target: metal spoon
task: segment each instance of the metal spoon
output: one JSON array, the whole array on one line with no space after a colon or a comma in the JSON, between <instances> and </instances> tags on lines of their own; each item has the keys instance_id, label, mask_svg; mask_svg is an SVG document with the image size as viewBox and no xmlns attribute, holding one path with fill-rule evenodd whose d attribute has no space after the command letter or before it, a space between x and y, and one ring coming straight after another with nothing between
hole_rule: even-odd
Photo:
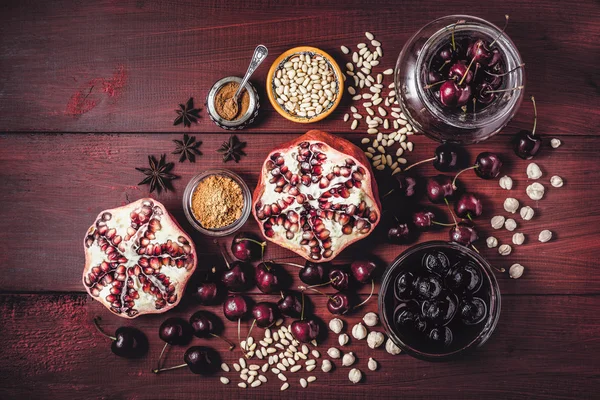
<instances>
[{"instance_id":1,"label":"metal spoon","mask_svg":"<svg viewBox=\"0 0 600 400\"><path fill-rule=\"evenodd\" d=\"M251 61L249 65L245 75L242 80L234 96L230 99L226 100L228 106L231 107L233 116L232 121L236 117L239 111L238 103L238 99L240 95L246 84L251 76L262 62L264 61L268 54L268 50L265 46L261 44L256 47Z\"/></svg>"}]
</instances>

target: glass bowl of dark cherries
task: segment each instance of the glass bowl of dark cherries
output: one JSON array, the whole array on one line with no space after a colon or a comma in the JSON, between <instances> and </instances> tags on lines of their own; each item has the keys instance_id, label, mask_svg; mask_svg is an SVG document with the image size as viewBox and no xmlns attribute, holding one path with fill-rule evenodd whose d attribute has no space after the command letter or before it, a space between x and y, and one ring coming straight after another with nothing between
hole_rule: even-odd
<instances>
[{"instance_id":1,"label":"glass bowl of dark cherries","mask_svg":"<svg viewBox=\"0 0 600 400\"><path fill-rule=\"evenodd\" d=\"M494 330L499 318L501 301L499 287L489 264L476 252L457 243L438 241L430 241L413 246L393 261L384 274L379 295L379 313L389 337L405 352L417 358L429 361L434 361L450 359L480 346L488 340Z\"/></svg>"},{"instance_id":2,"label":"glass bowl of dark cherries","mask_svg":"<svg viewBox=\"0 0 600 400\"><path fill-rule=\"evenodd\" d=\"M517 48L504 31L508 22L508 15L503 29L480 18L464 15L451 15L436 20L423 27L406 43L397 60L395 71L395 87L401 109L412 126L434 140L467 144L480 142L499 132L517 112L522 100L525 81L524 66Z\"/></svg>"}]
</instances>

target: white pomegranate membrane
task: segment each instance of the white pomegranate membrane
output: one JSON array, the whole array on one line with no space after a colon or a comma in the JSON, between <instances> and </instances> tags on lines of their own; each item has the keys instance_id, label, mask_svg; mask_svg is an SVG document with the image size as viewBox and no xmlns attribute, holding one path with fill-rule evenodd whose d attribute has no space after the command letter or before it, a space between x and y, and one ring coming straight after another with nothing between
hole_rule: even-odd
<instances>
[{"instance_id":1,"label":"white pomegranate membrane","mask_svg":"<svg viewBox=\"0 0 600 400\"><path fill-rule=\"evenodd\" d=\"M255 191L253 211L265 237L311 261L323 262L331 260L344 248L353 242L367 236L379 222L380 211L370 167L361 151L348 141L323 132L311 131L286 147L271 152L263 165L259 185Z\"/></svg>"},{"instance_id":2,"label":"white pomegranate membrane","mask_svg":"<svg viewBox=\"0 0 600 400\"><path fill-rule=\"evenodd\" d=\"M164 312L174 307L179 301L188 280L196 268L196 253L194 245L190 238L169 214L161 203L152 199L142 199L125 206L101 212L93 225L89 228L84 241L86 263L83 274L83 283L89 294L119 316L127 318L134 318L143 314Z\"/></svg>"}]
</instances>

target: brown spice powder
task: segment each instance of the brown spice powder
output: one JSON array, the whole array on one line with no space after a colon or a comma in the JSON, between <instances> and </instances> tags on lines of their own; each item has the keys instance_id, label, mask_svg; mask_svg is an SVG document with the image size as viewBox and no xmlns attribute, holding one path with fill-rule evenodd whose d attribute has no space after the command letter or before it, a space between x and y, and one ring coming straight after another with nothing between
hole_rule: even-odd
<instances>
[{"instance_id":1,"label":"brown spice powder","mask_svg":"<svg viewBox=\"0 0 600 400\"><path fill-rule=\"evenodd\" d=\"M192 211L195 217L204 228L211 229L219 228L230 225L241 217L244 204L244 200L242 190L239 184L232 179L228 177L216 175L212 175L199 182L192 196Z\"/></svg>"},{"instance_id":2,"label":"brown spice powder","mask_svg":"<svg viewBox=\"0 0 600 400\"><path fill-rule=\"evenodd\" d=\"M233 97L239 86L239 82L229 82L222 86L217 93L214 100L217 113L224 119L231 121L238 119L244 115L245 115L249 107L250 101L250 95L245 88L238 97L238 108L237 113L231 100Z\"/></svg>"}]
</instances>

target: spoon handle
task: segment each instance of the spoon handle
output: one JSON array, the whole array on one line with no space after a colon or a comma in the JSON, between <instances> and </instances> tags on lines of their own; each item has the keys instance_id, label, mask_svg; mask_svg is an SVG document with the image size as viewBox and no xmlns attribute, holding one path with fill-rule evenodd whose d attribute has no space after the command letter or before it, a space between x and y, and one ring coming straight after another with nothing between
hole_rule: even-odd
<instances>
[{"instance_id":1,"label":"spoon handle","mask_svg":"<svg viewBox=\"0 0 600 400\"><path fill-rule=\"evenodd\" d=\"M262 44L257 46L255 50L251 61L249 65L245 75L239 87L234 96L234 99L238 100L237 99L239 95L251 76L262 62L264 61L268 54L268 49Z\"/></svg>"}]
</instances>

